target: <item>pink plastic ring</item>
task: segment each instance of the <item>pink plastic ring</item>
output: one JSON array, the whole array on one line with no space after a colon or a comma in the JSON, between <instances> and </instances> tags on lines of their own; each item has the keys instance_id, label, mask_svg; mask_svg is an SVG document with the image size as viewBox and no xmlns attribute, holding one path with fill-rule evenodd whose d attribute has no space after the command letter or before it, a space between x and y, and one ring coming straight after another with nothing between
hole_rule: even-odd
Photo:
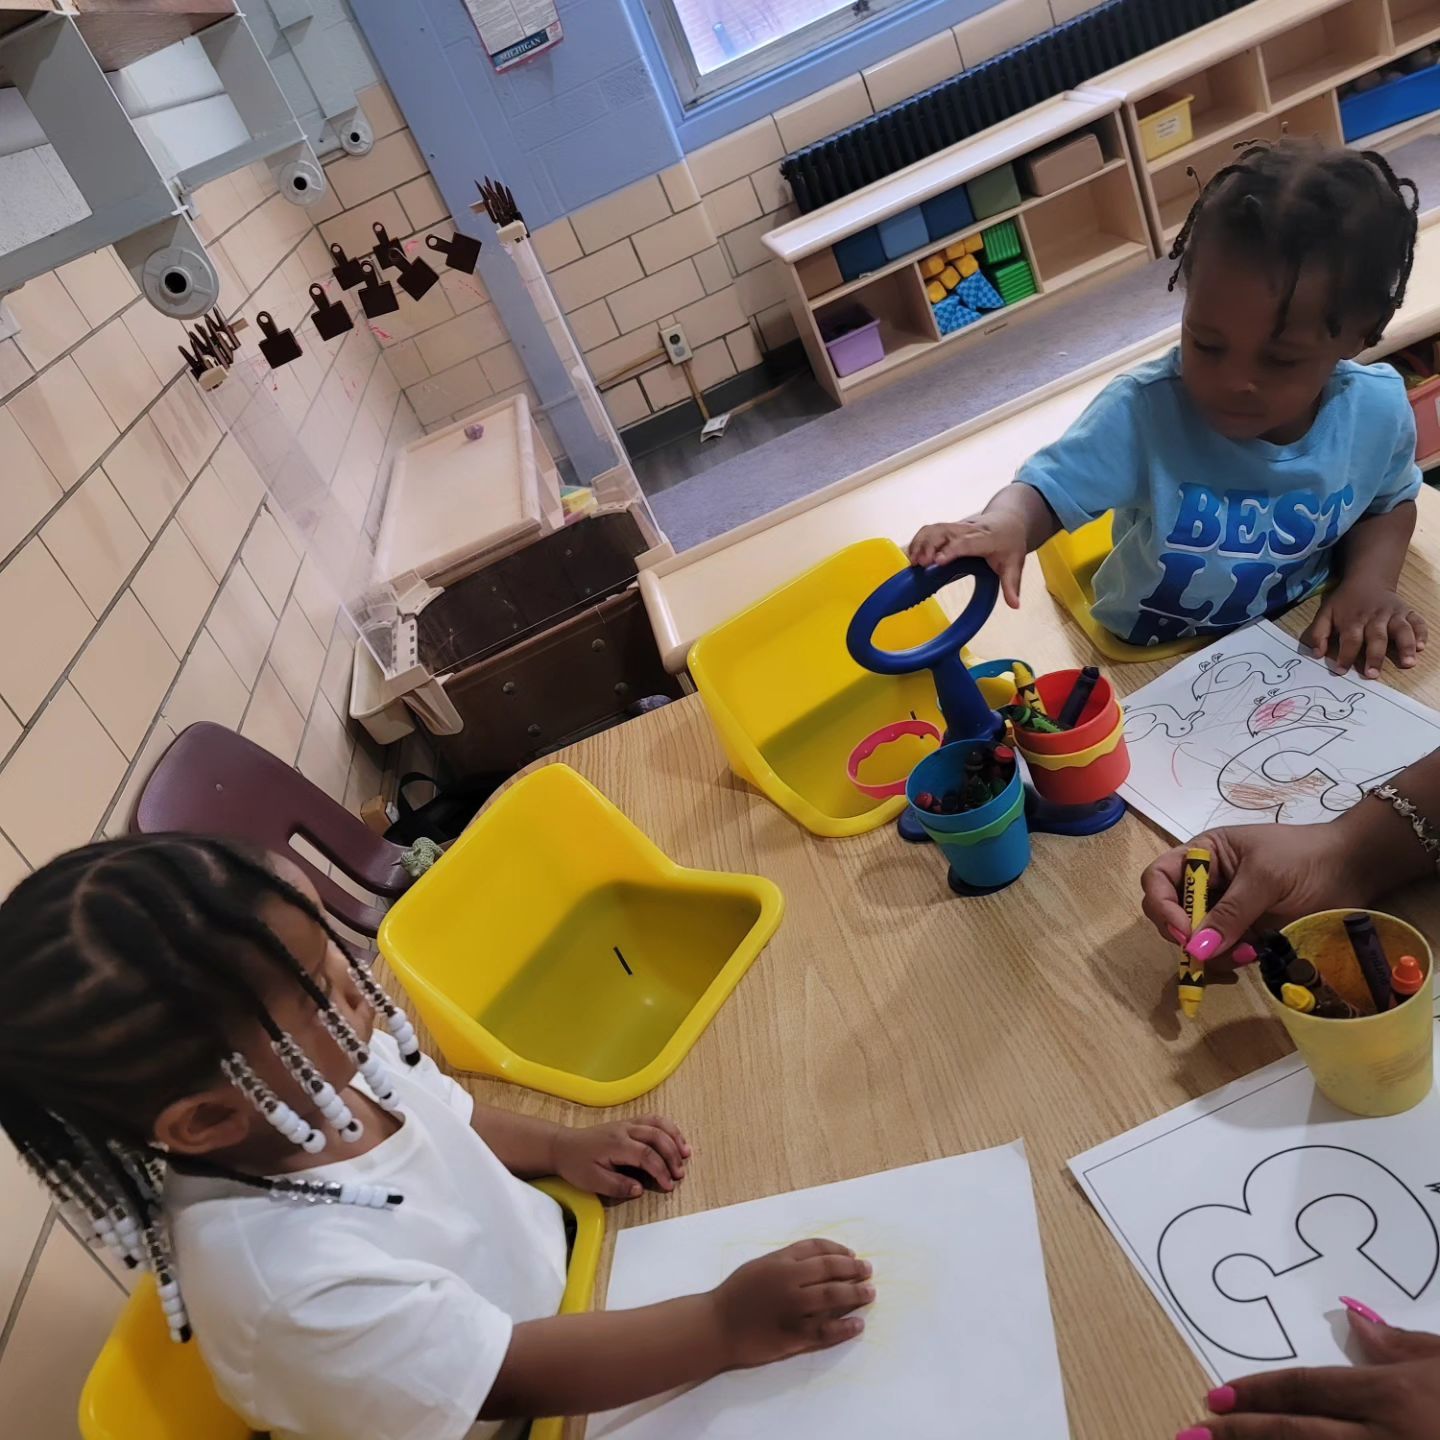
<instances>
[{"instance_id":1,"label":"pink plastic ring","mask_svg":"<svg viewBox=\"0 0 1440 1440\"><path fill-rule=\"evenodd\" d=\"M903 720L883 727L862 740L852 751L847 762L847 775L852 784L866 796L876 799L887 799L905 794L908 776L884 784L874 785L863 782L857 776L861 765L883 746L910 736L941 742L941 731L931 722L919 720Z\"/></svg>"}]
</instances>

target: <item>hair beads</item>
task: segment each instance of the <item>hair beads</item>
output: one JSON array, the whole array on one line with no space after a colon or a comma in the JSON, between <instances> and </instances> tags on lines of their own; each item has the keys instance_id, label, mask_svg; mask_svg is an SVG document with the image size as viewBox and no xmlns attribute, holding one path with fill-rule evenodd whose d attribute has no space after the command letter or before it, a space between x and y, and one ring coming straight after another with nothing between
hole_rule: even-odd
<instances>
[{"instance_id":1,"label":"hair beads","mask_svg":"<svg viewBox=\"0 0 1440 1440\"><path fill-rule=\"evenodd\" d=\"M221 1068L226 1077L280 1134L309 1154L317 1154L326 1147L325 1135L303 1119L257 1077L242 1054L235 1052L221 1063Z\"/></svg>"},{"instance_id":2,"label":"hair beads","mask_svg":"<svg viewBox=\"0 0 1440 1440\"><path fill-rule=\"evenodd\" d=\"M346 1142L354 1143L364 1134L363 1125L351 1112L334 1088L322 1076L288 1033L283 1032L271 1042L272 1047L285 1065L288 1071L312 1098L327 1122Z\"/></svg>"}]
</instances>

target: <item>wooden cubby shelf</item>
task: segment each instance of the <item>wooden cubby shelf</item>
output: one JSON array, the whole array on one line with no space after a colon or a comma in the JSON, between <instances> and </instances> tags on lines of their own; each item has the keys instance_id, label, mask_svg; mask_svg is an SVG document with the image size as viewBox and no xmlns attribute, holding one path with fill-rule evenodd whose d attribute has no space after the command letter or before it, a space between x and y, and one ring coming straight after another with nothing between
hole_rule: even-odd
<instances>
[{"instance_id":1,"label":"wooden cubby shelf","mask_svg":"<svg viewBox=\"0 0 1440 1440\"><path fill-rule=\"evenodd\" d=\"M1440 40L1440 0L1251 0L1251 4L1005 122L767 234L764 242L787 268L789 305L819 381L841 403L961 343L974 343L1005 328L1018 312L1101 276L1168 253L1202 185L1234 157L1237 145L1252 138L1274 140L1284 133L1343 143L1338 89L1357 77ZM800 270L838 242L983 174L1089 130L1100 139L1104 167L1047 196L1025 196L1018 205L888 262L877 270L814 297L807 295ZM917 263L931 253L1006 220L1017 224L1038 293L941 338ZM836 377L820 337L817 314L843 302L864 304L881 322L884 361L845 377ZM1185 145L1150 159L1140 143L1140 119L1185 94L1191 96L1192 137ZM1413 118L1363 140L1368 148L1389 148L1426 129L1440 128L1440 114Z\"/></svg>"},{"instance_id":2,"label":"wooden cubby shelf","mask_svg":"<svg viewBox=\"0 0 1440 1440\"><path fill-rule=\"evenodd\" d=\"M1336 87L1380 65L1391 52L1385 0L1351 0L1278 35L1262 45L1262 59L1273 108L1278 108Z\"/></svg>"},{"instance_id":3,"label":"wooden cubby shelf","mask_svg":"<svg viewBox=\"0 0 1440 1440\"><path fill-rule=\"evenodd\" d=\"M1440 40L1440 0L1390 0L1389 7L1394 41L1397 52L1402 54Z\"/></svg>"},{"instance_id":4,"label":"wooden cubby shelf","mask_svg":"<svg viewBox=\"0 0 1440 1440\"><path fill-rule=\"evenodd\" d=\"M841 403L897 372L1007 328L1014 316L1061 291L1120 265L1143 262L1149 247L1128 143L1115 100L1078 92L1058 98L766 235L765 243L786 265L791 287L790 307L819 381ZM1023 195L1019 204L934 239L866 274L814 296L807 295L796 267L845 237L1028 154L1087 132L1097 136L1101 153L1101 167L1045 196ZM1037 292L942 337L917 263L926 256L1007 221L1015 223ZM823 316L851 304L861 304L881 321L884 360L848 376L836 376L820 335Z\"/></svg>"}]
</instances>

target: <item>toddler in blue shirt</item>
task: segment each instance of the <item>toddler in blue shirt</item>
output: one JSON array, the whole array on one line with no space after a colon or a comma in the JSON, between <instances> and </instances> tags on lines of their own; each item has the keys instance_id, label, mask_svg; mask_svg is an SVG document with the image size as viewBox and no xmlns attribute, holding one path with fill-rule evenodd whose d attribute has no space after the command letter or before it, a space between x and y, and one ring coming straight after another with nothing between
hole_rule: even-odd
<instances>
[{"instance_id":1,"label":"toddler in blue shirt","mask_svg":"<svg viewBox=\"0 0 1440 1440\"><path fill-rule=\"evenodd\" d=\"M1413 260L1419 202L1413 182L1397 179L1383 156L1288 140L1250 146L1204 188L1171 253L1187 289L1180 347L1109 384L1060 440L1035 454L979 516L921 529L909 550L916 565L982 555L999 575L1008 602L1017 606L1023 557L1061 529L1073 530L1113 509L1115 547L1095 577L1095 616L1122 639L1141 646L1227 630L1288 608L1335 575L1336 582L1304 638L1316 653L1375 677L1388 651L1399 665L1411 666L1428 639L1425 622L1395 591L1416 516L1415 424L1401 379L1388 365L1359 365L1351 357L1377 341L1403 299Z\"/></svg>"}]
</instances>

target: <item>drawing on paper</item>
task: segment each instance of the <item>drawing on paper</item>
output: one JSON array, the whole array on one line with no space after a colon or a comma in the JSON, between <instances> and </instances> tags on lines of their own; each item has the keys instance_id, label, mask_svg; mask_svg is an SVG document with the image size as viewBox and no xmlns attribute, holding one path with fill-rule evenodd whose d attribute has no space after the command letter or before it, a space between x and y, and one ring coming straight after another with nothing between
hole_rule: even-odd
<instances>
[{"instance_id":1,"label":"drawing on paper","mask_svg":"<svg viewBox=\"0 0 1440 1440\"><path fill-rule=\"evenodd\" d=\"M1242 1184L1237 1204L1207 1203L1180 1213L1162 1231L1156 1254L1158 1272L1182 1316L1205 1340L1241 1359L1258 1362L1297 1360L1301 1354L1272 1295L1277 1283L1335 1253L1355 1252L1413 1301L1421 1298L1440 1264L1440 1235L1423 1202L1386 1166L1354 1150L1335 1146L1304 1146L1274 1154L1253 1167Z\"/></svg>"},{"instance_id":2,"label":"drawing on paper","mask_svg":"<svg viewBox=\"0 0 1440 1440\"><path fill-rule=\"evenodd\" d=\"M1295 640L1265 621L1184 660L1126 701L1125 732L1132 763L1132 776L1120 793L1180 840L1218 825L1261 822L1308 823L1327 820L1357 804L1364 792L1440 746L1440 716L1384 685L1330 672L1325 664L1298 653Z\"/></svg>"},{"instance_id":3,"label":"drawing on paper","mask_svg":"<svg viewBox=\"0 0 1440 1440\"><path fill-rule=\"evenodd\" d=\"M1365 1120L1341 1111L1319 1095L1303 1061L1293 1054L1207 1097L1177 1108L1070 1161L1073 1174L1161 1306L1217 1384L1262 1370L1350 1363L1357 1358L1339 1296L1357 1295L1398 1326L1440 1332L1440 1173L1431 1139L1440 1123L1440 1090L1403 1115Z\"/></svg>"}]
</instances>

